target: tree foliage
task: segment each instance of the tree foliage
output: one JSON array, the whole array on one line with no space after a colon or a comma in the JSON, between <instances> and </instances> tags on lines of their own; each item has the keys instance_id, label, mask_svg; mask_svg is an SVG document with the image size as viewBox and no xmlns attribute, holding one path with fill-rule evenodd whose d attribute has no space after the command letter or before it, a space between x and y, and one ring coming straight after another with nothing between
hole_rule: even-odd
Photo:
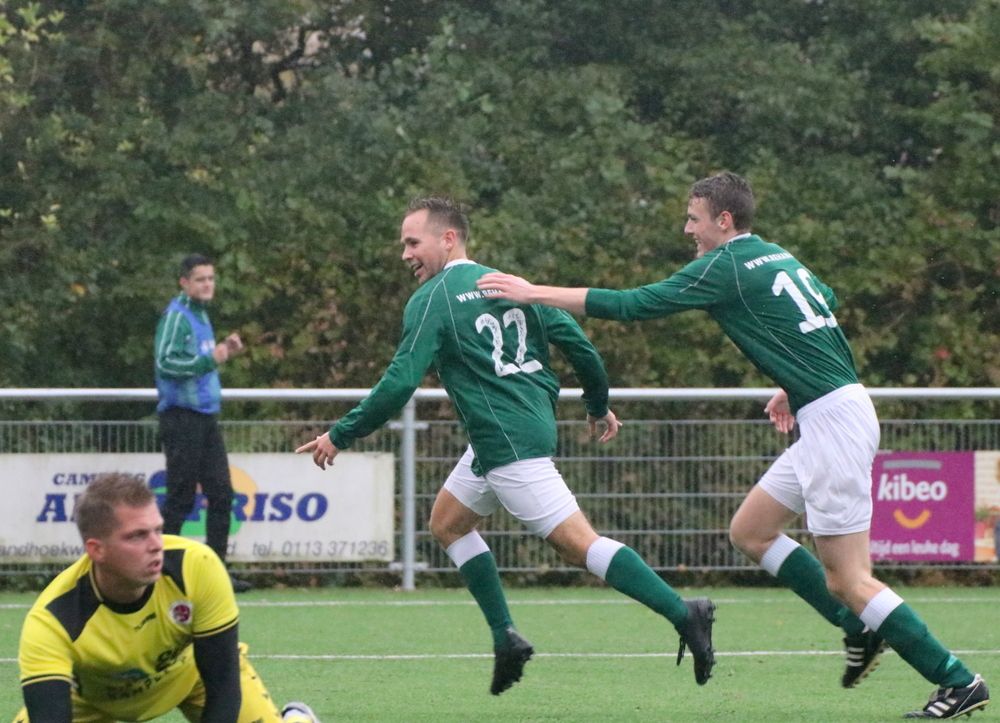
<instances>
[{"instance_id":1,"label":"tree foliage","mask_svg":"<svg viewBox=\"0 0 1000 723\"><path fill-rule=\"evenodd\" d=\"M1000 0L778 0L651 3L553 0L374 2L359 0L54 0L45 4L1 0L0 10L0 265L0 384L8 386L151 386L151 341L158 314L176 288L177 262L190 250L214 256L220 283L213 317L220 332L241 331L251 348L225 372L227 386L366 386L376 382L398 339L401 310L415 283L398 259L398 223L409 197L430 192L450 192L473 207L473 256L484 263L556 284L626 287L661 279L690 259L693 244L682 235L686 190L693 180L726 167L749 176L759 196L757 231L797 253L837 291L862 378L875 386L1000 384L1000 139L998 133ZM704 315L695 313L643 324L584 323L606 355L615 385L697 386L766 384Z\"/></svg>"}]
</instances>

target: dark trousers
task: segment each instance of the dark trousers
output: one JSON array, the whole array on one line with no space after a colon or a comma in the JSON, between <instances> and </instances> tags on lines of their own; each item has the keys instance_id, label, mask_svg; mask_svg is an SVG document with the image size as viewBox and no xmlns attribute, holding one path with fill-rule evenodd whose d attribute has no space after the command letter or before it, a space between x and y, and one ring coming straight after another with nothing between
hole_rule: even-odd
<instances>
[{"instance_id":1,"label":"dark trousers","mask_svg":"<svg viewBox=\"0 0 1000 723\"><path fill-rule=\"evenodd\" d=\"M185 519L192 511L199 483L207 501L206 542L224 562L226 557L233 493L225 444L215 415L204 414L181 408L171 408L159 413L160 434L166 461L166 498L161 511L164 519L164 533L178 535Z\"/></svg>"}]
</instances>

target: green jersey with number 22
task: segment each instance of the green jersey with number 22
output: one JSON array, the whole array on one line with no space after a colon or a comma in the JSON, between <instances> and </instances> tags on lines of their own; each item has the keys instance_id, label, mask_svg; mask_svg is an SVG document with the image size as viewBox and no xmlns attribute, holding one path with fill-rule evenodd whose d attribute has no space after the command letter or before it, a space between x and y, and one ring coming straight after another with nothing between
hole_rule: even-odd
<instances>
[{"instance_id":1,"label":"green jersey with number 22","mask_svg":"<svg viewBox=\"0 0 1000 723\"><path fill-rule=\"evenodd\" d=\"M596 317L623 320L652 319L691 309L702 309L708 312L750 361L788 393L792 412L831 391L858 382L851 350L833 312L838 306L834 292L784 249L753 234L736 238L698 258L665 280L628 290L589 289L586 299L586 314Z\"/></svg>"},{"instance_id":2,"label":"green jersey with number 22","mask_svg":"<svg viewBox=\"0 0 1000 723\"><path fill-rule=\"evenodd\" d=\"M404 312L402 339L391 363L371 394L330 429L331 440L340 450L349 447L354 439L369 435L403 407L433 364L464 425L476 457L472 471L481 475L498 466L524 459L553 456L556 449L555 407L560 384L549 363L549 345L555 345L568 358L580 382L588 414L599 418L607 414L608 380L603 361L576 321L567 312L539 305L520 305L492 297L490 292L477 290L476 279L493 269L465 260L450 262L440 273L427 280L411 297Z\"/></svg>"}]
</instances>

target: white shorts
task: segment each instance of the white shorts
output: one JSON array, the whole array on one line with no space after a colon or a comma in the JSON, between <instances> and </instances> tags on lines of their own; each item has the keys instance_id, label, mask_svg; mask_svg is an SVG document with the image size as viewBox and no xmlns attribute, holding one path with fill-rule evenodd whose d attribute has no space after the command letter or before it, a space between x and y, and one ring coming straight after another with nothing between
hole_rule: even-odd
<instances>
[{"instance_id":1,"label":"white shorts","mask_svg":"<svg viewBox=\"0 0 1000 723\"><path fill-rule=\"evenodd\" d=\"M799 514L805 511L808 530L816 536L845 535L870 529L872 515L871 470L880 439L879 423L870 397L862 385L852 384L838 389L804 406L796 415L801 437L777 459L759 481L759 486L782 505Z\"/></svg>"},{"instance_id":2,"label":"white shorts","mask_svg":"<svg viewBox=\"0 0 1000 723\"><path fill-rule=\"evenodd\" d=\"M470 468L475 454L470 446L447 478L444 487L464 505L480 516L489 516L501 505L526 526L530 532L542 538L548 537L556 527L580 508L551 458L534 458L515 462L492 469L483 477L475 475Z\"/></svg>"}]
</instances>

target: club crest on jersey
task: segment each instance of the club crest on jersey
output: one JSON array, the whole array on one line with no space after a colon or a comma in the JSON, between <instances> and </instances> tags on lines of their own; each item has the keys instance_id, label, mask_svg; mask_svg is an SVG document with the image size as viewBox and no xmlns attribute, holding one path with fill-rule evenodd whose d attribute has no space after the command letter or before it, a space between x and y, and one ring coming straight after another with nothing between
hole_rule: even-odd
<instances>
[{"instance_id":1,"label":"club crest on jersey","mask_svg":"<svg viewBox=\"0 0 1000 723\"><path fill-rule=\"evenodd\" d=\"M193 605L188 601L180 600L173 603L169 609L169 615L172 620L178 624L183 625L190 625L193 614Z\"/></svg>"}]
</instances>

